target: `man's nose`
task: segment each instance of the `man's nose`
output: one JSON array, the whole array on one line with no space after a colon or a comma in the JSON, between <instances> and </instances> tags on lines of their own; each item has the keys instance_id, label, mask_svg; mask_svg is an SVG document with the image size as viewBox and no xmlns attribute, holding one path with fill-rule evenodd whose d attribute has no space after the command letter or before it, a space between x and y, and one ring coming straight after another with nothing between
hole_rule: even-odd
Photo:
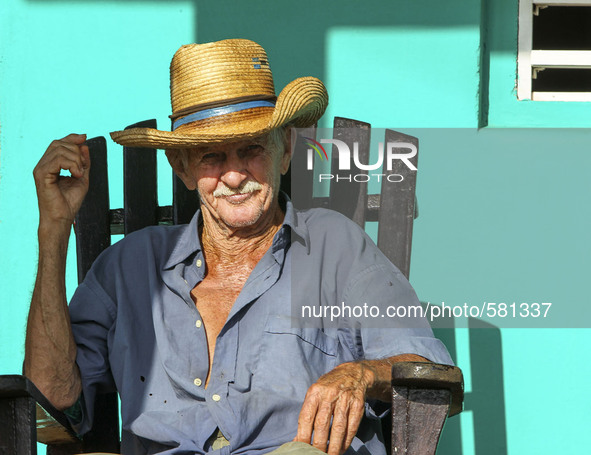
<instances>
[{"instance_id":1,"label":"man's nose","mask_svg":"<svg viewBox=\"0 0 591 455\"><path fill-rule=\"evenodd\" d=\"M236 156L237 155L232 154L233 156L228 157L225 162L222 171L221 179L228 187L233 188L239 188L242 184L248 177L245 164L243 160Z\"/></svg>"}]
</instances>

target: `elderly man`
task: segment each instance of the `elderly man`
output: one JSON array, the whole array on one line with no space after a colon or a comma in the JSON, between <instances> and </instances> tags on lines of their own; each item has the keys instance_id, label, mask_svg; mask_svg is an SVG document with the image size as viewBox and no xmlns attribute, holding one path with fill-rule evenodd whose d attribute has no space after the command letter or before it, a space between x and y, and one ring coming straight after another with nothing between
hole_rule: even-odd
<instances>
[{"instance_id":1,"label":"elderly man","mask_svg":"<svg viewBox=\"0 0 591 455\"><path fill-rule=\"evenodd\" d=\"M125 237L99 257L67 307L64 280L67 243L73 219L87 191L90 162L84 135L72 134L51 144L34 171L39 202L39 267L28 320L25 367L26 373L55 406L68 411L81 433L91 428L96 391L117 390L121 397L123 453L217 453L256 454L276 450L288 453L385 453L378 417L388 408L391 363L406 360L427 360L450 363L446 350L423 323L420 327L372 328L346 318L331 327L294 327L291 309L294 301L321 307L339 302L406 305L419 303L409 283L354 223L328 210L297 211L279 188L280 176L288 170L291 156L287 128L312 126L324 112L328 100L324 86L316 78L296 78L275 98L272 77L264 49L249 40L228 40L179 48L171 63L172 131L134 129L111 133L118 144L165 148L170 164L188 188L198 192L202 206L189 225L149 228ZM70 170L71 177L60 177L61 170Z\"/></svg>"}]
</instances>

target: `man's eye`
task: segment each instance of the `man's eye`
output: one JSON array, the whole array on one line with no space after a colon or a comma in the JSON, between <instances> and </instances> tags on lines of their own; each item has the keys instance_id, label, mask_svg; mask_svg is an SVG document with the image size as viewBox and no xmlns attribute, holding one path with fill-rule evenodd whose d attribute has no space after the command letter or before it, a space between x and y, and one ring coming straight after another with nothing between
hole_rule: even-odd
<instances>
[{"instance_id":1,"label":"man's eye","mask_svg":"<svg viewBox=\"0 0 591 455\"><path fill-rule=\"evenodd\" d=\"M241 151L243 155L254 155L263 152L265 150L263 146L259 144L254 144L246 147Z\"/></svg>"},{"instance_id":2,"label":"man's eye","mask_svg":"<svg viewBox=\"0 0 591 455\"><path fill-rule=\"evenodd\" d=\"M219 153L215 153L211 152L212 153L207 153L202 156L201 158L201 162L210 163L218 162L222 160L223 160L223 154Z\"/></svg>"}]
</instances>

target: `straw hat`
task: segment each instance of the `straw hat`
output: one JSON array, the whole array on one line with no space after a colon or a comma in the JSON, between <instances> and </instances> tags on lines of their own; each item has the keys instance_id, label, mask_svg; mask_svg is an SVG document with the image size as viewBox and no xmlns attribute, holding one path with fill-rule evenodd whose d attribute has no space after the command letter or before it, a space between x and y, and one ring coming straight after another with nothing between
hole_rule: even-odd
<instances>
[{"instance_id":1,"label":"straw hat","mask_svg":"<svg viewBox=\"0 0 591 455\"><path fill-rule=\"evenodd\" d=\"M163 131L150 128L136 128L110 133L113 140L121 145L170 149L242 140L260 135L290 122L294 127L307 127L315 124L325 111L328 101L328 95L322 82L314 77L299 78L289 83L276 98L271 71L265 51L259 44L243 39L230 39L211 43L184 45L176 52L170 66L171 81L172 131Z\"/></svg>"}]
</instances>

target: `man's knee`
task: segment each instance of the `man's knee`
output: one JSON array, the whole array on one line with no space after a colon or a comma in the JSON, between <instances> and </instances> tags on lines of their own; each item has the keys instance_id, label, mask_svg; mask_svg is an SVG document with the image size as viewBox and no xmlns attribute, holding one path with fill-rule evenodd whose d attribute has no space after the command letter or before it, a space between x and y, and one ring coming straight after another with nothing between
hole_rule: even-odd
<instances>
[{"instance_id":1,"label":"man's knee","mask_svg":"<svg viewBox=\"0 0 591 455\"><path fill-rule=\"evenodd\" d=\"M277 449L269 453L268 455L318 455L322 454L326 455L325 453L309 444L302 442L289 442L284 444Z\"/></svg>"}]
</instances>

